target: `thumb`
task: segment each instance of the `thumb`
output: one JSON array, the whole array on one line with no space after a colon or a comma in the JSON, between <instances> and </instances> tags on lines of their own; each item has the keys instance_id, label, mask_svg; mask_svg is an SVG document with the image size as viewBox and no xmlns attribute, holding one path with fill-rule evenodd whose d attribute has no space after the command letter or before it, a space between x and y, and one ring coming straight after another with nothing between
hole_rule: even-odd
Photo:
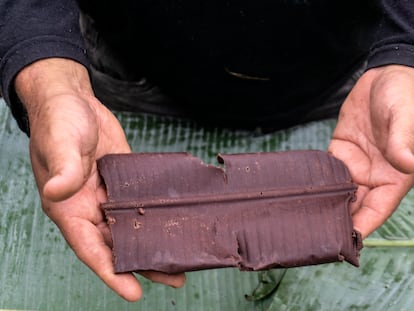
<instances>
[{"instance_id":1,"label":"thumb","mask_svg":"<svg viewBox=\"0 0 414 311\"><path fill-rule=\"evenodd\" d=\"M395 108L390 121L388 141L385 155L389 161L395 168L404 173L410 174L414 172L414 109L411 107L406 107L409 105L403 105L396 110Z\"/></svg>"},{"instance_id":2,"label":"thumb","mask_svg":"<svg viewBox=\"0 0 414 311\"><path fill-rule=\"evenodd\" d=\"M47 159L47 167L49 174L49 176L44 186L43 191L44 197L52 201L61 201L68 198L80 190L88 178L94 165L93 156L82 156L82 155L78 148L72 148L65 144L60 144L60 149L54 151L53 154L49 155Z\"/></svg>"},{"instance_id":3,"label":"thumb","mask_svg":"<svg viewBox=\"0 0 414 311\"><path fill-rule=\"evenodd\" d=\"M414 108L412 104L414 97L414 69L403 66L387 66L374 71L379 73L374 81L372 85L371 98L372 103L371 114L373 130L377 145L381 147L383 154L390 164L398 170L404 173L414 173Z\"/></svg>"}]
</instances>

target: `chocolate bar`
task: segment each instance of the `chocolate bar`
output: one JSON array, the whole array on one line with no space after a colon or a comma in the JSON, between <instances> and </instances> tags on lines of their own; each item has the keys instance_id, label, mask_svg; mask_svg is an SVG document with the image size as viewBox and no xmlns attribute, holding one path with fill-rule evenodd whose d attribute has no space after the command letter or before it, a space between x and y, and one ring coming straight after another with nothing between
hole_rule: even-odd
<instances>
[{"instance_id":1,"label":"chocolate bar","mask_svg":"<svg viewBox=\"0 0 414 311\"><path fill-rule=\"evenodd\" d=\"M140 153L107 155L98 160L98 168L106 186L108 202L102 204L112 236L115 272L151 270L169 273L175 273L216 268L237 267L241 270L261 270L273 268L292 267L344 261L359 266L359 252L362 247L361 235L354 230L348 206L350 201L355 199L356 188L344 163L323 151L298 151L218 155L219 166L205 164L198 158L186 153Z\"/></svg>"}]
</instances>

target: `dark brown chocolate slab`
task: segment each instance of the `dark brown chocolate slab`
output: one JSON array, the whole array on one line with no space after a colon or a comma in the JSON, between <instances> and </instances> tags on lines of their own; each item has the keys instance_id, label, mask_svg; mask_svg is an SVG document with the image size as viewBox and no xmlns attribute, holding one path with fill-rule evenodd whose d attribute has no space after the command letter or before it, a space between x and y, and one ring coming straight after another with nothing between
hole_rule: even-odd
<instances>
[{"instance_id":1,"label":"dark brown chocolate slab","mask_svg":"<svg viewBox=\"0 0 414 311\"><path fill-rule=\"evenodd\" d=\"M346 166L339 160L324 152L311 150L266 153L218 155L218 160L224 168L204 164L200 159L186 153L142 153L107 155L98 161L99 170L107 188L108 202L102 204L112 234L115 272L151 270L174 273L214 268L237 267L242 270L259 270L282 267L293 267L343 261L358 266L359 252L362 246L361 238L358 232L354 231L348 205L354 197L357 187L352 181Z\"/></svg>"}]
</instances>

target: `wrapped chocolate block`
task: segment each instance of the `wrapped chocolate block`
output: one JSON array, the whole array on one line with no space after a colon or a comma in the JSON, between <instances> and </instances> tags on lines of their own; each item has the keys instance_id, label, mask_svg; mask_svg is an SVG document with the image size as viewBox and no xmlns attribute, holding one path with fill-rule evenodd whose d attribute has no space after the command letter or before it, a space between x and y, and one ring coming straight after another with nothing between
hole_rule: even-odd
<instances>
[{"instance_id":1,"label":"wrapped chocolate block","mask_svg":"<svg viewBox=\"0 0 414 311\"><path fill-rule=\"evenodd\" d=\"M352 181L346 166L339 160L323 151L298 151L218 155L219 166L208 165L188 153L142 153L106 155L98 161L98 167L107 189L108 202L102 204L112 235L115 272L150 270L173 273L215 268L237 267L241 270L259 270L284 267L293 267L343 261L358 266L359 252L362 247L361 235L354 230L348 205L355 198L356 186Z\"/></svg>"}]
</instances>

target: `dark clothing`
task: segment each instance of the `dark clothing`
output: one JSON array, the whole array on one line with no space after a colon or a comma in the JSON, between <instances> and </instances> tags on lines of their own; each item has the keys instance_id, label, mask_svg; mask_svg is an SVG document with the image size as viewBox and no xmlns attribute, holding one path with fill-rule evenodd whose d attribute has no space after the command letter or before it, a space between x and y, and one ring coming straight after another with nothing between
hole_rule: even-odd
<instances>
[{"instance_id":1,"label":"dark clothing","mask_svg":"<svg viewBox=\"0 0 414 311\"><path fill-rule=\"evenodd\" d=\"M90 51L91 71L94 81L101 81L98 76L143 86L145 92L161 94L162 99L136 104L143 106L142 110L158 113L166 112L233 126L282 128L301 122L349 78L367 60L368 68L390 64L414 65L414 2L410 0L342 0L273 0L237 1L157 0L121 0L115 5L108 1L79 0L87 45ZM24 111L13 93L12 81L17 72L26 65L41 58L58 56L71 58L89 66L79 28L76 4L71 0L30 1L26 0L1 0L0 5L0 75L2 91L21 127L25 130ZM98 96L106 88L94 84Z\"/></svg>"}]
</instances>

